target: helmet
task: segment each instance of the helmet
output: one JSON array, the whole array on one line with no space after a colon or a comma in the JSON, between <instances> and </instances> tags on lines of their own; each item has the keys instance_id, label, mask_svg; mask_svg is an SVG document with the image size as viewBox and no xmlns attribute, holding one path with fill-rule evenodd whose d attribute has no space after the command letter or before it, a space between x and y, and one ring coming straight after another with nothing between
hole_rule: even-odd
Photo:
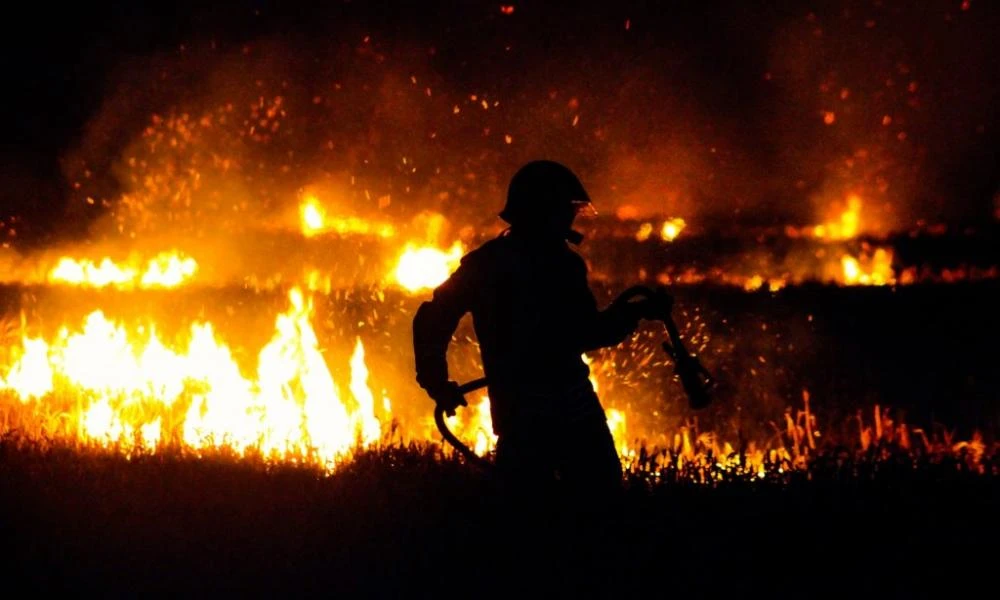
<instances>
[{"instance_id":1,"label":"helmet","mask_svg":"<svg viewBox=\"0 0 1000 600\"><path fill-rule=\"evenodd\" d=\"M571 170L559 163L547 160L536 160L528 163L520 168L512 178L508 188L506 204L499 216L511 225L545 221L566 207L571 206L581 209L592 209L591 201L581 182Z\"/></svg>"}]
</instances>

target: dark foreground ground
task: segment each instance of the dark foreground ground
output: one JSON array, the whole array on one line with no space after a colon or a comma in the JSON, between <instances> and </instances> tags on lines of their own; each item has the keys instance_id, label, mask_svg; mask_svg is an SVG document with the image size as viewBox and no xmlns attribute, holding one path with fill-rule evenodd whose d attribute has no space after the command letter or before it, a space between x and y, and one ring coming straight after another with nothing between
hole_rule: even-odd
<instances>
[{"instance_id":1,"label":"dark foreground ground","mask_svg":"<svg viewBox=\"0 0 1000 600\"><path fill-rule=\"evenodd\" d=\"M998 480L994 464L985 475L971 473L948 461L915 467L908 460L816 468L811 478L796 476L779 483L728 482L712 487L680 482L650 486L633 483L607 526L590 526L554 506L563 501L540 497L531 510L514 513L489 480L459 462L438 459L430 448L368 452L331 478L292 466L267 471L257 464L218 456L203 460L174 456L149 456L130 461L101 452L79 452L18 442L8 436L0 445L0 531L7 556L3 561L5 588L75 594L89 590L107 596L448 596L549 595L691 597L747 595L774 597L953 597L960 591L993 584L998 536Z\"/></svg>"}]
</instances>

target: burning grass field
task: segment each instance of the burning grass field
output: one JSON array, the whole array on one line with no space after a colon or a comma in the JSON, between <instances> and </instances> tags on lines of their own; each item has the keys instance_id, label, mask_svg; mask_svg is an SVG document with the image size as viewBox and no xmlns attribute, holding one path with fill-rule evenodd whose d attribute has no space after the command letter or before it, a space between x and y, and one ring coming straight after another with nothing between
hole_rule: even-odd
<instances>
[{"instance_id":1,"label":"burning grass field","mask_svg":"<svg viewBox=\"0 0 1000 600\"><path fill-rule=\"evenodd\" d=\"M558 499L542 495L512 523L502 495L481 475L425 446L363 451L331 478L292 464L273 467L219 453L205 459L164 452L127 458L101 449L84 451L38 442L25 442L8 435L0 444L0 468L5 484L0 495L9 582L37 592L98 593L108 596L165 595L238 595L485 596L539 593L658 596L691 593L701 597L753 591L783 598L832 594L927 597L934 588L956 593L986 585L998 530L995 509L999 490L995 474L976 474L951 460L914 466L907 455L831 457L811 470L777 480L750 482L740 478L707 486L683 480L649 486L633 480L603 530L595 534L558 506Z\"/></svg>"},{"instance_id":2,"label":"burning grass field","mask_svg":"<svg viewBox=\"0 0 1000 600\"><path fill-rule=\"evenodd\" d=\"M0 535L5 592L149 596L481 596L964 597L989 595L996 558L1000 416L997 342L1000 338L1000 190L997 179L996 4L955 0L746 4L738 2L654 3L491 3L426 1L418 3L340 3L146 6L20 7L10 36L10 108L0 166ZM579 175L598 213L577 221L592 288L601 306L633 284L668 287L682 339L718 382L711 407L692 411L664 351L662 324L646 323L620 346L584 355L624 466L625 495L596 515L556 490L519 498L445 447L431 417L432 403L414 381L411 326L416 308L470 251L508 226L496 218L515 170L536 158L558 159ZM494 449L488 391L479 391L448 426L482 457ZM468 318L454 334L448 357L452 377L461 383L482 376L478 345Z\"/></svg>"},{"instance_id":3,"label":"burning grass field","mask_svg":"<svg viewBox=\"0 0 1000 600\"><path fill-rule=\"evenodd\" d=\"M586 528L560 497L541 494L512 517L507 497L489 477L453 457L427 423L431 405L409 381L409 351L402 347L415 299L405 294L362 290L312 295L315 332L345 406L356 407L357 381L348 367L361 339L371 389L391 397L391 412L379 412L381 433L330 466L307 451L186 443L180 426L152 447L130 439L72 433L85 419L69 400L64 425L37 422L39 402L4 405L5 433L0 444L0 507L11 576L38 591L93 590L111 595L235 594L486 595L503 592L531 593L537 584L555 592L723 595L752 589L778 596L810 594L809 590L924 595L934 583L954 589L980 581L998 532L997 382L991 350L1000 330L994 305L995 282L889 288L797 286L774 292L695 286L675 289L689 335L706 343L704 359L723 384L713 408L692 414L661 358L648 357L660 332L646 328L621 348L594 355L591 365L605 405L627 421L615 436L627 468L625 496L598 533ZM25 320L45 323L49 314L71 324L97 303L122 324L155 314L165 340L188 325L183 315L200 314L232 345L238 363L252 362L252 350L268 343L269 317L288 308L283 294L217 289L163 292L121 292L8 288L7 306L30 304ZM453 364L461 378L476 375L475 348L459 330Z\"/></svg>"},{"instance_id":4,"label":"burning grass field","mask_svg":"<svg viewBox=\"0 0 1000 600\"><path fill-rule=\"evenodd\" d=\"M224 227L222 236L189 235L182 229L88 244L0 251L4 272L0 301L0 519L13 578L39 591L94 591L107 595L401 595L594 594L802 595L835 590L844 594L922 595L934 584L976 584L996 538L999 409L995 349L1000 333L995 222L961 228L921 223L889 232L864 229L862 197L850 193L813 224L757 225L616 214L589 221L583 252L600 305L636 281L669 286L682 336L719 383L709 409L691 411L661 345L663 325L647 322L624 344L585 355L625 469L626 494L601 515L580 514L575 499L544 490L526 503L444 447L431 419L431 403L414 382L410 324L419 302L457 266L460 255L499 232L424 210L410 219L362 217L305 188L275 219ZM480 391L449 425L477 453L488 456L494 445L487 394ZM470 321L457 330L448 356L453 378L462 382L481 376L481 363Z\"/></svg>"}]
</instances>

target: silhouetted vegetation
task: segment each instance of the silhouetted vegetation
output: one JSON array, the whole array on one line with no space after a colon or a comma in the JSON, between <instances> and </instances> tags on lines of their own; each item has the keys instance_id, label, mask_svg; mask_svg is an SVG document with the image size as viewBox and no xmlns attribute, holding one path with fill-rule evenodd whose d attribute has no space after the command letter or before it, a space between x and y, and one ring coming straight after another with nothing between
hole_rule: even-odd
<instances>
[{"instance_id":1,"label":"silhouetted vegetation","mask_svg":"<svg viewBox=\"0 0 1000 600\"><path fill-rule=\"evenodd\" d=\"M36 592L91 590L111 595L178 594L431 596L490 596L505 590L531 594L546 586L559 593L674 595L686 589L706 596L754 589L782 596L838 589L859 594L923 592L932 581L950 586L972 585L988 562L997 536L998 462L986 457L981 474L962 467L961 460L916 461L911 454L873 446L870 452L821 454L808 469L781 477L720 479L707 486L682 477L629 476L626 495L610 516L588 527L558 496L547 496L512 511L496 481L427 444L363 451L330 476L311 468L216 453L200 457L178 451L124 456L108 449L71 447L8 434L0 443L0 512L10 575Z\"/></svg>"}]
</instances>

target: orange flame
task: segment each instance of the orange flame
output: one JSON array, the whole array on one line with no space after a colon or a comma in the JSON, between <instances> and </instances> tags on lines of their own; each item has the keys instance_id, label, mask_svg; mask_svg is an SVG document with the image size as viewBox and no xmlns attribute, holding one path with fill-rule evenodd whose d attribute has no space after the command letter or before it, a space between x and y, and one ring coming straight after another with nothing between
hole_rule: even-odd
<instances>
[{"instance_id":1,"label":"orange flame","mask_svg":"<svg viewBox=\"0 0 1000 600\"><path fill-rule=\"evenodd\" d=\"M329 469L354 448L378 442L381 432L361 342L357 341L351 362L350 401L345 401L324 359L310 320L312 305L297 288L289 293L290 308L276 317L274 335L259 353L255 377L246 376L237 364L229 347L218 339L211 323L192 323L186 348L171 347L162 341L155 328L131 328L108 319L100 310L91 313L77 332L65 327L51 340L24 337L11 367L0 381L0 387L43 413L59 409L61 395L71 391L84 401L66 411L67 434L76 431L84 438L101 444L120 443L154 450L163 439L197 449L226 445L244 453L255 448L267 456L301 455Z\"/></svg>"},{"instance_id":2,"label":"orange flame","mask_svg":"<svg viewBox=\"0 0 1000 600\"><path fill-rule=\"evenodd\" d=\"M666 221L663 224L660 231L661 238L665 241L672 241L677 238L680 233L686 226L685 220L681 218L674 218Z\"/></svg>"},{"instance_id":3,"label":"orange flame","mask_svg":"<svg viewBox=\"0 0 1000 600\"><path fill-rule=\"evenodd\" d=\"M443 250L432 247L420 247L408 243L399 259L394 274L396 282L406 290L412 292L417 292L436 287L445 281L458 267L464 252L462 244L456 241L449 249Z\"/></svg>"},{"instance_id":4,"label":"orange flame","mask_svg":"<svg viewBox=\"0 0 1000 600\"><path fill-rule=\"evenodd\" d=\"M396 235L396 231L392 224L370 220L354 216L335 216L330 214L318 197L312 194L306 194L299 206L300 230L305 237L313 237L327 233L335 233L342 236L347 235L369 235L384 238L390 238Z\"/></svg>"},{"instance_id":5,"label":"orange flame","mask_svg":"<svg viewBox=\"0 0 1000 600\"><path fill-rule=\"evenodd\" d=\"M859 259L849 255L841 256L842 275L843 273L842 283L849 285L872 285L876 286L891 285L897 282L892 265L893 257L892 249L880 247L875 249L873 254L869 255L864 252Z\"/></svg>"},{"instance_id":6,"label":"orange flame","mask_svg":"<svg viewBox=\"0 0 1000 600\"><path fill-rule=\"evenodd\" d=\"M198 272L198 263L193 259L175 250L161 253L148 261L142 270L133 264L119 265L106 256L99 263L86 259L77 260L63 256L49 272L48 277L49 283L98 288L113 287L118 289L151 288L170 288L177 287L191 279Z\"/></svg>"}]
</instances>

